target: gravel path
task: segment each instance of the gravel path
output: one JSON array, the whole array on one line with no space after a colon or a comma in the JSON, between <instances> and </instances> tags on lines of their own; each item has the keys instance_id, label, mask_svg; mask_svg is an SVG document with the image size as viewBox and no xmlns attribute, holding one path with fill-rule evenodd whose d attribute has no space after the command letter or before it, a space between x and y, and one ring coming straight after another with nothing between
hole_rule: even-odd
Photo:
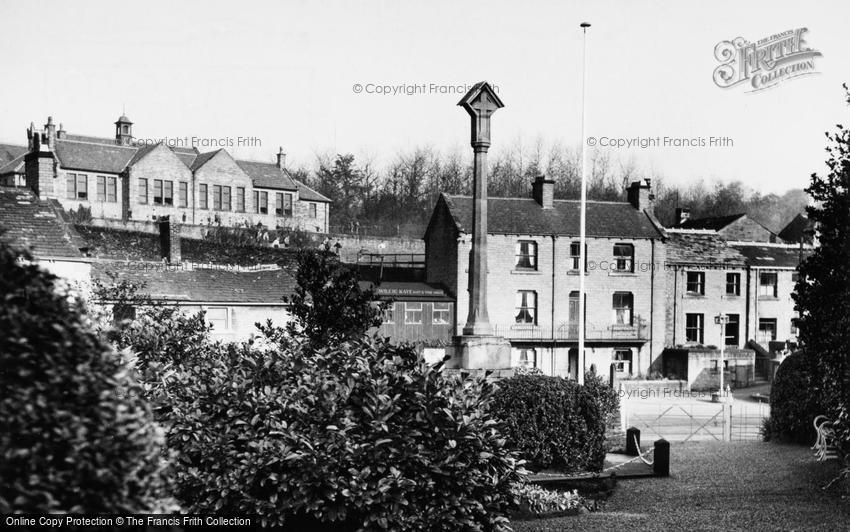
<instances>
[{"instance_id":1,"label":"gravel path","mask_svg":"<svg viewBox=\"0 0 850 532\"><path fill-rule=\"evenodd\" d=\"M621 480L603 511L572 517L512 523L516 532L570 530L643 530L659 531L692 530L743 530L750 531L773 530L850 530L850 497L847 483L824 492L821 488L838 473L838 462L816 463L808 447L758 442L700 442L671 445L671 478Z\"/></svg>"}]
</instances>

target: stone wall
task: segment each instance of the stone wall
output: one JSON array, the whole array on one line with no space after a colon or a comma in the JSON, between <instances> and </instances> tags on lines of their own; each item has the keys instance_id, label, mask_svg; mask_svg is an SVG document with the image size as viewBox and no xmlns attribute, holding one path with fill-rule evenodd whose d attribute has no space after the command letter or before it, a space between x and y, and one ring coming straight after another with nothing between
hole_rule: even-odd
<instances>
[{"instance_id":1,"label":"stone wall","mask_svg":"<svg viewBox=\"0 0 850 532\"><path fill-rule=\"evenodd\" d=\"M703 314L703 345L720 346L724 341L721 335L721 326L715 323L714 318L721 313L739 315L739 341L734 347L743 347L746 343L745 331L747 304L747 271L741 267L720 268L700 267L671 266L665 269L664 287L666 291L665 326L664 340L667 347L686 345L686 314ZM703 295L687 294L687 272L703 272L705 281ZM740 292L738 296L726 294L726 277L728 273L737 273L740 277Z\"/></svg>"},{"instance_id":2,"label":"stone wall","mask_svg":"<svg viewBox=\"0 0 850 532\"><path fill-rule=\"evenodd\" d=\"M135 163L129 171L127 181L129 202L126 206L126 218L134 220L153 220L160 216L169 215L172 219L185 223L194 223L194 218L192 210L192 199L191 184L193 180L192 172L170 149L163 145L158 145ZM154 204L154 180L161 180L165 189L165 182L171 182L173 205ZM180 183L185 183L188 189L187 208L180 208L179 193ZM147 202L143 204L139 201L141 179L145 179L147 187Z\"/></svg>"},{"instance_id":3,"label":"stone wall","mask_svg":"<svg viewBox=\"0 0 850 532\"><path fill-rule=\"evenodd\" d=\"M199 225L214 224L218 220L223 226L248 225L253 225L263 217L259 215L254 215L253 189L251 178L239 167L234 159L224 150L220 151L195 171L194 193L196 198L194 223ZM213 186L221 186L230 187L231 197L229 210L213 210ZM244 211L236 211L237 188L245 189L245 206ZM207 209L201 209L200 186L206 184L207 192ZM270 198L270 213L274 212L273 198Z\"/></svg>"}]
</instances>

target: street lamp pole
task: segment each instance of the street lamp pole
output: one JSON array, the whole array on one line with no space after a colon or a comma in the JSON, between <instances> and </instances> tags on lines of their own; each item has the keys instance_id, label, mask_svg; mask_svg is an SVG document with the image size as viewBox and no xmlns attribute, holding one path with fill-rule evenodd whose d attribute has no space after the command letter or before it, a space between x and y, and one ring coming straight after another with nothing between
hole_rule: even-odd
<instances>
[{"instance_id":1,"label":"street lamp pole","mask_svg":"<svg viewBox=\"0 0 850 532\"><path fill-rule=\"evenodd\" d=\"M719 391L721 399L725 401L724 394L725 355L725 334L726 324L728 323L729 319L728 315L722 313L715 316L715 322L720 325L721 336L720 339L720 359L719 363L720 379L720 387Z\"/></svg>"},{"instance_id":2,"label":"street lamp pole","mask_svg":"<svg viewBox=\"0 0 850 532\"><path fill-rule=\"evenodd\" d=\"M579 295L578 362L578 384L584 384L585 359L585 307L586 293L585 288L586 262L586 217L587 183L586 110L587 82L587 41L586 32L591 25L587 21L580 24L583 34L582 86L581 133L582 163L580 210L580 238Z\"/></svg>"}]
</instances>

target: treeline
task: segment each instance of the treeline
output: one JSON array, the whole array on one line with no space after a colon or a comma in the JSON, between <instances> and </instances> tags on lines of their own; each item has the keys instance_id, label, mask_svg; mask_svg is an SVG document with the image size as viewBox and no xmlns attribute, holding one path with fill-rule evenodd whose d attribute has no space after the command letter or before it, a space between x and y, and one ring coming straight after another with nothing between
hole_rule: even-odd
<instances>
[{"instance_id":1,"label":"treeline","mask_svg":"<svg viewBox=\"0 0 850 532\"><path fill-rule=\"evenodd\" d=\"M389 235L421 236L440 193L471 194L472 162L470 153L457 151L442 152L425 146L400 153L380 168L370 159L357 160L353 155L318 155L313 168L305 167L291 170L296 177L333 200L330 224L333 230ZM724 182L695 179L688 185L670 182L660 175L640 170L633 160L616 160L609 152L594 151L589 156L588 198L594 200L623 201L627 185L633 181L650 178L656 199L655 213L666 226L674 224L676 207L690 208L693 217L717 216L744 212L767 227L777 232L797 214L803 211L808 199L802 189L793 189L781 195L760 193L738 181ZM491 196L514 197L530 197L532 182L537 175L544 174L555 181L555 197L559 199L578 199L580 195L581 159L579 150L556 145L548 146L539 143L532 148L518 147L490 154L489 166L489 191Z\"/></svg>"}]
</instances>

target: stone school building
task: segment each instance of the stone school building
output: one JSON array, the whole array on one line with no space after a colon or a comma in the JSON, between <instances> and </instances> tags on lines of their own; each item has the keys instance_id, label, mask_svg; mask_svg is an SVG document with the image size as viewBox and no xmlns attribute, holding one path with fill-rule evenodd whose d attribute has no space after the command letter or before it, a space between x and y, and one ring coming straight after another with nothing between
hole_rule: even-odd
<instances>
[{"instance_id":1,"label":"stone school building","mask_svg":"<svg viewBox=\"0 0 850 532\"><path fill-rule=\"evenodd\" d=\"M166 215L180 223L196 225L253 226L260 224L270 228L298 229L313 232L328 232L330 200L293 178L285 168L285 155L281 150L275 163L237 160L225 148L203 153L196 148L170 147L163 143L151 144L137 142L133 135L133 123L123 114L115 123L115 136L110 138L68 134L61 125L57 128L50 116L42 130L31 126L27 131L27 146L18 150L4 150L15 157L4 166L4 184L14 186L23 183L42 199L56 199L66 210L89 209L93 218L129 221L150 221Z\"/></svg>"}]
</instances>

